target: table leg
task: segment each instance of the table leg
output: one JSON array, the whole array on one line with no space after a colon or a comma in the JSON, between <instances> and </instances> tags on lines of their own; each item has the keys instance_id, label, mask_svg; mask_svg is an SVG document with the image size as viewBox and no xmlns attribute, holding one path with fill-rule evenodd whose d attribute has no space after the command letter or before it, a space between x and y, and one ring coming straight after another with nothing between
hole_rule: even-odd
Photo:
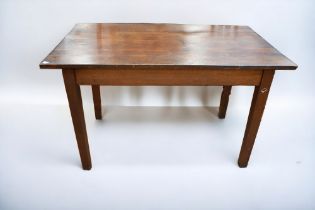
<instances>
[{"instance_id":1,"label":"table leg","mask_svg":"<svg viewBox=\"0 0 315 210\"><path fill-rule=\"evenodd\" d=\"M89 149L88 140L85 122L81 95L80 86L76 82L75 74L74 70L63 70L63 75L65 87L67 94L70 109L74 128L78 147L81 159L82 166L84 170L90 170L92 166L90 154Z\"/></svg>"},{"instance_id":2,"label":"table leg","mask_svg":"<svg viewBox=\"0 0 315 210\"><path fill-rule=\"evenodd\" d=\"M223 90L221 96L219 111L218 116L220 119L224 119L226 115L227 108L229 100L229 94L230 96L232 86L223 86Z\"/></svg>"},{"instance_id":3,"label":"table leg","mask_svg":"<svg viewBox=\"0 0 315 210\"><path fill-rule=\"evenodd\" d=\"M267 100L274 74L274 70L265 70L262 77L260 85L255 87L250 110L247 123L245 132L238 161L238 165L242 168L247 167L248 163L251 153L255 140L259 127L264 110L265 106Z\"/></svg>"},{"instance_id":4,"label":"table leg","mask_svg":"<svg viewBox=\"0 0 315 210\"><path fill-rule=\"evenodd\" d=\"M95 118L99 120L103 119L102 118L102 112L101 101L100 86L98 85L92 85L92 90L94 106L95 114Z\"/></svg>"}]
</instances>

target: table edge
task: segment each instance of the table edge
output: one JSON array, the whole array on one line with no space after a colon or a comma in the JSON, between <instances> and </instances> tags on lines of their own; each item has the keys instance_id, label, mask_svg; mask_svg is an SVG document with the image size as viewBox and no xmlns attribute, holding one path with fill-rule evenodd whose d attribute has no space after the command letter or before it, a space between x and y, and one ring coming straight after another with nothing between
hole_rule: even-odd
<instances>
[{"instance_id":1,"label":"table edge","mask_svg":"<svg viewBox=\"0 0 315 210\"><path fill-rule=\"evenodd\" d=\"M163 64L159 65L135 64L115 65L107 65L99 64L101 65L91 64L41 64L39 65L40 69L93 69L97 68L98 69L105 69L122 68L127 69L125 68L132 69L164 69L162 68L171 69L210 69L208 70L215 69L242 69L246 70L247 69L268 70L295 70L299 67L297 65L283 66L240 66L218 65L167 65Z\"/></svg>"}]
</instances>

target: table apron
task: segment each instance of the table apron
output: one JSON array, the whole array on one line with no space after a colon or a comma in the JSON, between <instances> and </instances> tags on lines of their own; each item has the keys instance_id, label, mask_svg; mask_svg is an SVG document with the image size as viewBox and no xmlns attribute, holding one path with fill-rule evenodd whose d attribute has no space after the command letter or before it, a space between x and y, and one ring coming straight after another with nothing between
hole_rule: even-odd
<instances>
[{"instance_id":1,"label":"table apron","mask_svg":"<svg viewBox=\"0 0 315 210\"><path fill-rule=\"evenodd\" d=\"M233 85L256 86L260 84L263 72L263 70L245 69L247 70L233 69L220 69L216 70L194 69L152 69L148 70L142 69L75 69L76 79L77 84L82 85L98 85L121 86L210 86Z\"/></svg>"}]
</instances>

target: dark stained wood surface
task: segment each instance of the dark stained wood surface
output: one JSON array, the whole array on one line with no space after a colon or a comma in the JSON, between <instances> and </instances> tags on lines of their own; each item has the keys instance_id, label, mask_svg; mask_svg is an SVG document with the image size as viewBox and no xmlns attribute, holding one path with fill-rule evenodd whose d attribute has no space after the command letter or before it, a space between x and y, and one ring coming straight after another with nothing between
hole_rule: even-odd
<instances>
[{"instance_id":1,"label":"dark stained wood surface","mask_svg":"<svg viewBox=\"0 0 315 210\"><path fill-rule=\"evenodd\" d=\"M272 70L283 69L296 69L297 65L279 52L248 26L206 25L159 24L110 24L100 23L92 24L76 24L71 31L44 60L40 63L40 67L45 69L96 68L109 69L122 66L135 69L140 68L162 68L166 66L173 68L185 68L194 67L210 69L232 68L239 69L268 69Z\"/></svg>"}]
</instances>

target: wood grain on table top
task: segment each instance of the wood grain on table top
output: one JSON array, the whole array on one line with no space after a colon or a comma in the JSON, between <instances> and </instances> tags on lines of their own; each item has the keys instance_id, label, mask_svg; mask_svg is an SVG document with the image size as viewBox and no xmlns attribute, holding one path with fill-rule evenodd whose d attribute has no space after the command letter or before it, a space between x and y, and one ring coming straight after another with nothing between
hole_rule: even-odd
<instances>
[{"instance_id":1,"label":"wood grain on table top","mask_svg":"<svg viewBox=\"0 0 315 210\"><path fill-rule=\"evenodd\" d=\"M138 68L162 68L167 66L168 68L192 68L223 69L229 68L242 69L296 69L297 65L282 54L249 27L245 26L221 25L194 25L172 24L120 24L98 23L76 24L70 32L40 64L40 68L49 69L84 68L119 68L123 67Z\"/></svg>"}]
</instances>

